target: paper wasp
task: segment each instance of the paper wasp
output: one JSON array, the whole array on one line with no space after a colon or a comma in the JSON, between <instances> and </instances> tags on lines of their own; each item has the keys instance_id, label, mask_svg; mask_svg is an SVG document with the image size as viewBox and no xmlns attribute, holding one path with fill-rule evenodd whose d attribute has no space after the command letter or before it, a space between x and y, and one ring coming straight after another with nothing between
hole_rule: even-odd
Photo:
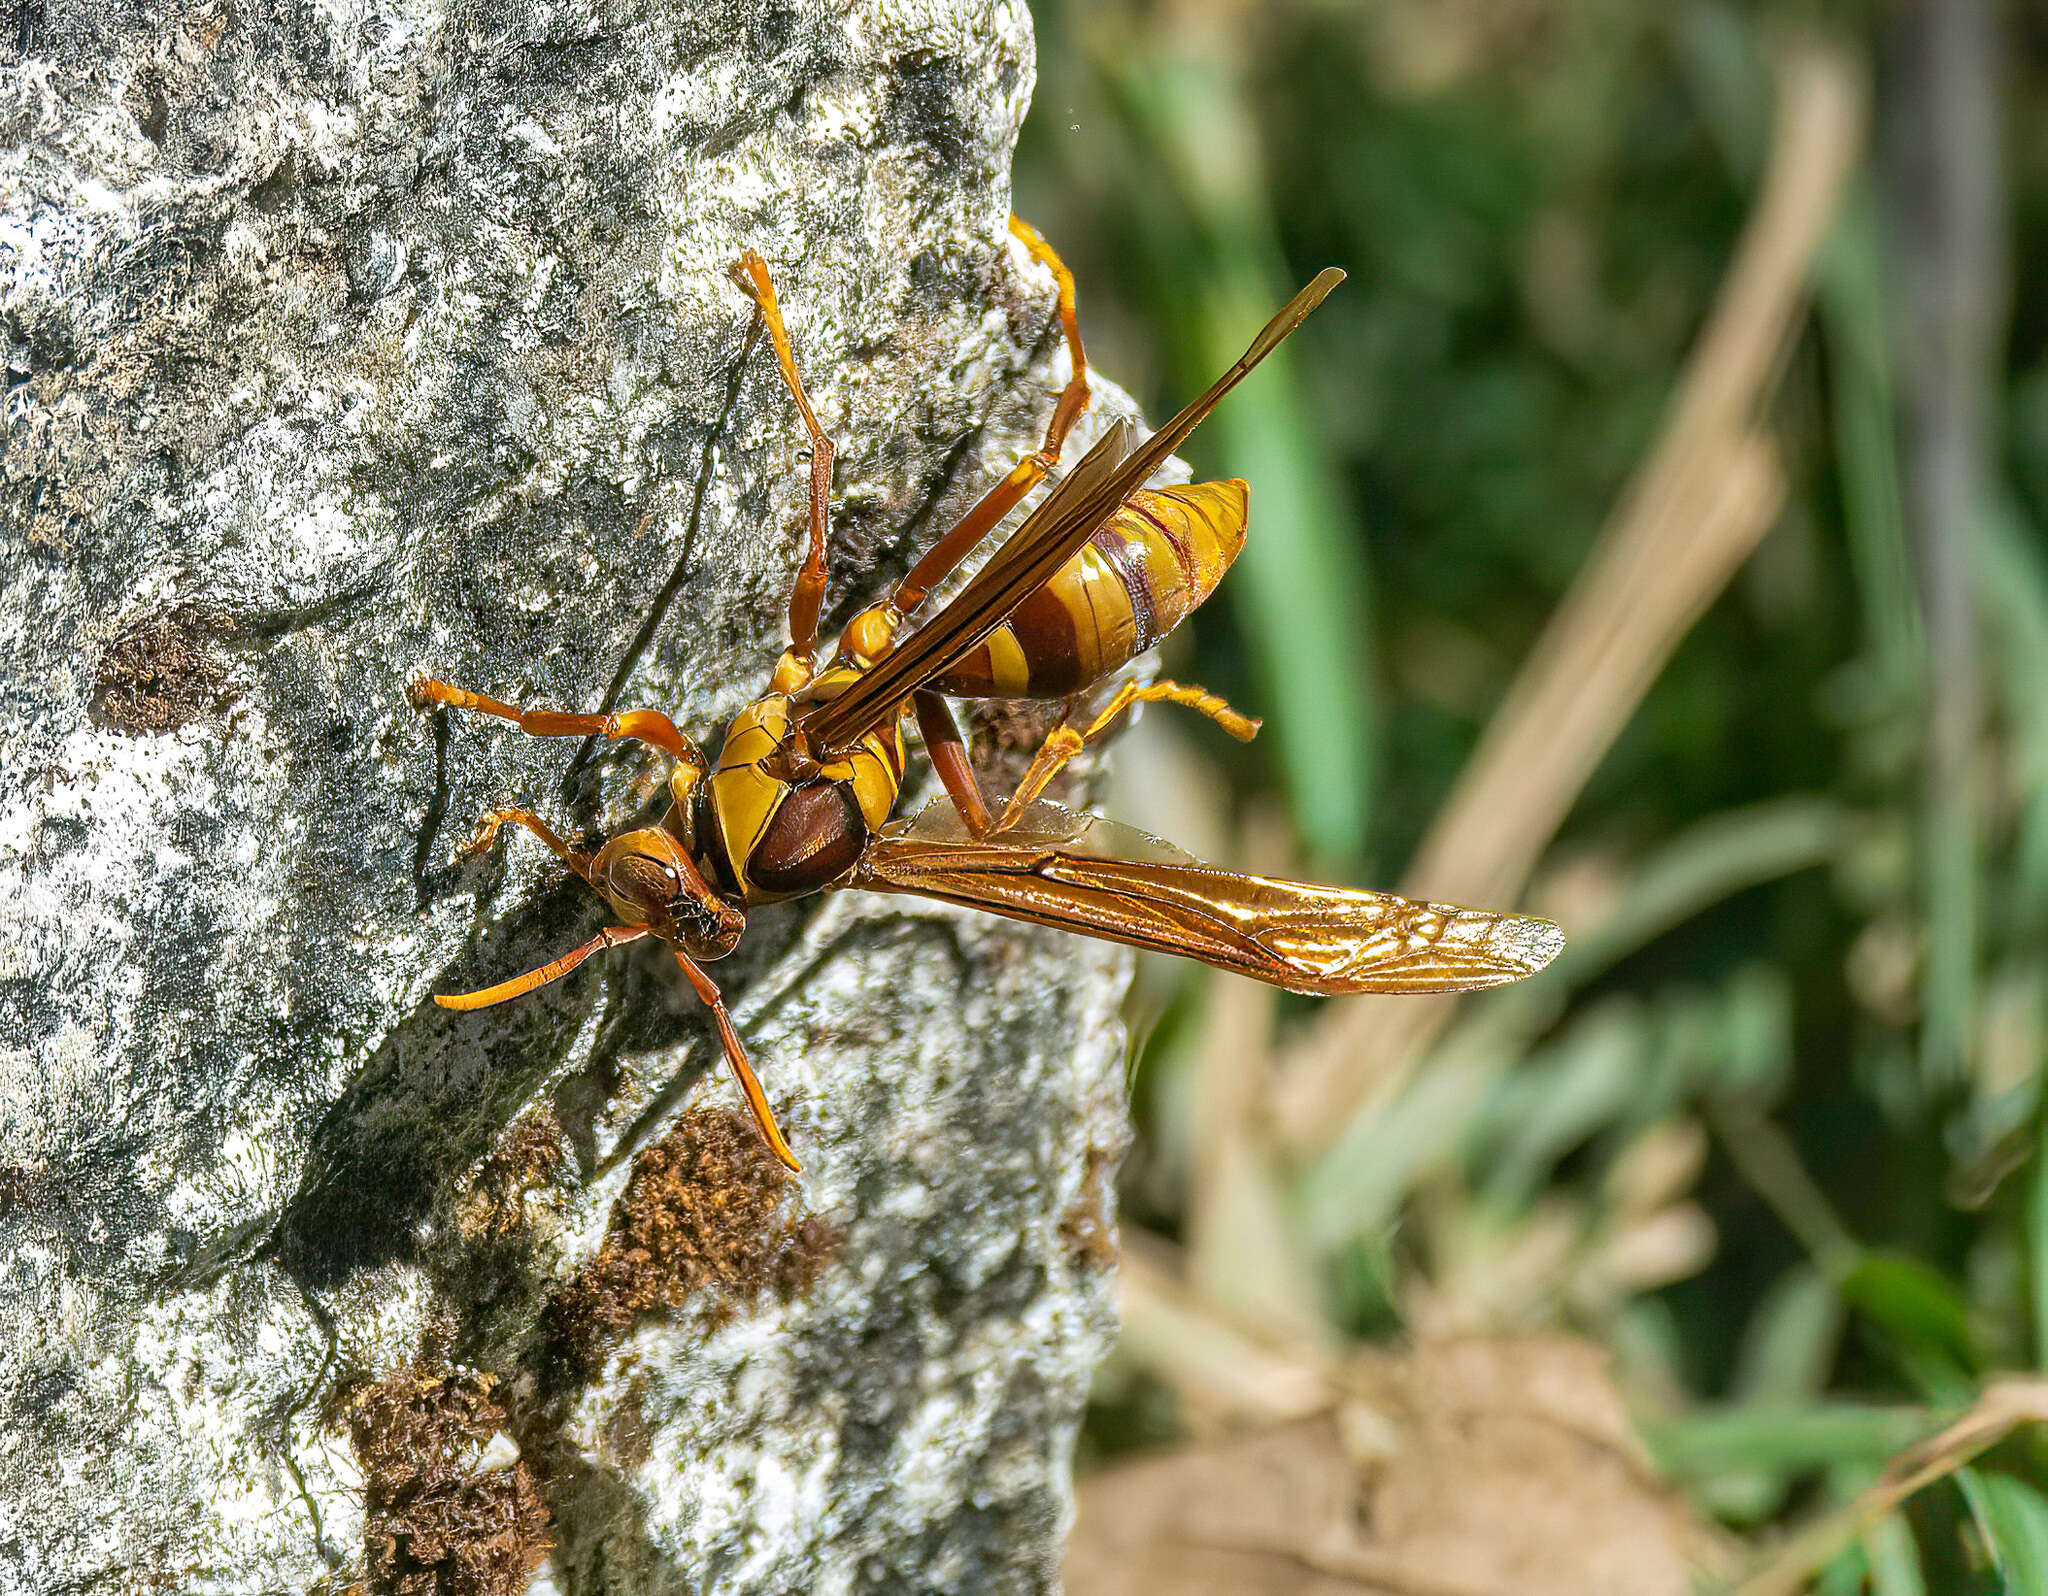
<instances>
[{"instance_id":1,"label":"paper wasp","mask_svg":"<svg viewBox=\"0 0 2048 1596\"><path fill-rule=\"evenodd\" d=\"M503 1002L566 975L598 952L651 935L664 943L714 1018L727 1059L768 1145L792 1171L801 1168L780 1132L717 988L701 966L737 946L749 907L834 887L916 894L1198 960L1292 990L1321 993L1458 991L1512 981L1544 967L1563 943L1549 922L1351 889L1223 872L1130 828L1037 800L1055 773L1135 701L1172 701L1195 709L1243 740L1258 726L1207 692L1167 681L1125 686L1081 726L1070 708L999 815L991 818L946 697L1072 697L1157 642L1212 592L1245 540L1248 487L1239 480L1147 489L1146 482L1217 402L1299 325L1344 276L1328 268L1279 311L1228 371L1141 445L1126 422L1115 423L950 600L924 624L904 632L929 595L1052 470L1089 394L1071 275L1036 231L1013 218L1012 233L1053 274L1072 370L1038 451L1008 473L916 562L887 599L856 614L822 669L815 648L824 591L833 446L810 408L764 261L750 251L732 272L765 324L811 449L807 550L789 598L789 640L763 696L733 718L715 764L664 713L570 714L514 706L427 678L413 682L413 701L497 715L535 736L600 736L648 743L672 760L668 809L660 824L623 832L586 856L526 810L499 809L484 818L472 847L482 850L507 822L529 829L609 903L619 922L548 964L496 986L435 1002L464 1011ZM906 769L901 720L913 714L945 793L913 820L889 821Z\"/></svg>"}]
</instances>

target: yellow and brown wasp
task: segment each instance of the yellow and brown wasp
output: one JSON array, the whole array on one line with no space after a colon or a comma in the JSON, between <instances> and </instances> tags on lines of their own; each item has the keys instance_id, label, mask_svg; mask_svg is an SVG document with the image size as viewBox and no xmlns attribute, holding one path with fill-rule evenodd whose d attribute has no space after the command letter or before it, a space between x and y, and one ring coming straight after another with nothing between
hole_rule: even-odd
<instances>
[{"instance_id":1,"label":"yellow and brown wasp","mask_svg":"<svg viewBox=\"0 0 2048 1596\"><path fill-rule=\"evenodd\" d=\"M715 1020L727 1059L769 1146L792 1171L801 1167L782 1136L716 986L701 966L738 945L747 908L833 887L911 893L1186 957L1295 991L1322 993L1458 991L1513 981L1543 968L1563 943L1549 922L1360 890L1224 872L1133 829L1038 800L1053 775L1136 701L1170 701L1196 709L1241 739L1258 727L1207 692L1168 681L1125 685L1081 725L1073 712L1051 733L1000 814L992 819L946 698L1071 698L1157 643L1210 594L1244 543L1248 487L1240 480L1157 488L1144 485L1207 413L1307 317L1344 275L1328 268L1281 309L1228 371L1141 445L1126 422L1115 423L936 615L905 633L927 597L1052 470L1089 394L1071 274L1036 231L1013 218L1012 233L1053 274L1072 370L1038 451L1009 472L916 563L887 599L856 614L822 669L815 648L824 590L833 447L808 404L765 263L750 251L732 271L762 317L812 448L807 549L789 600L789 640L763 696L732 719L715 764L660 711L578 715L518 707L428 678L413 683L413 701L497 715L535 736L601 736L649 743L673 761L662 823L617 834L592 856L571 847L533 813L505 808L486 815L472 846L483 849L507 822L529 829L608 902L619 921L559 959L499 985L435 1002L464 1011L503 1002L561 977L598 952L651 935L665 943ZM906 769L901 720L913 714L945 793L913 820L889 821Z\"/></svg>"}]
</instances>

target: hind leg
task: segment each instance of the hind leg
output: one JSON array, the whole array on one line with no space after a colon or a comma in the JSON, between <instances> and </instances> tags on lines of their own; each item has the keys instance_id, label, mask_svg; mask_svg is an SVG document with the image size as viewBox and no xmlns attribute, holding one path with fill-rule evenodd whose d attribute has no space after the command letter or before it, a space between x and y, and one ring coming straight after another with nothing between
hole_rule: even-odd
<instances>
[{"instance_id":1,"label":"hind leg","mask_svg":"<svg viewBox=\"0 0 2048 1596\"><path fill-rule=\"evenodd\" d=\"M1223 699L1203 689L1166 680L1144 685L1127 681L1085 727L1077 728L1070 721L1061 723L1047 738L992 830L997 835L1013 826L1063 766L1106 731L1127 708L1138 702L1172 702L1198 711L1239 741L1249 741L1256 733L1261 723L1232 709Z\"/></svg>"},{"instance_id":2,"label":"hind leg","mask_svg":"<svg viewBox=\"0 0 2048 1596\"><path fill-rule=\"evenodd\" d=\"M913 695L915 711L929 760L971 834L980 838L991 831L991 822L957 722L941 694L922 688Z\"/></svg>"},{"instance_id":3,"label":"hind leg","mask_svg":"<svg viewBox=\"0 0 2048 1596\"><path fill-rule=\"evenodd\" d=\"M1078 328L1075 283L1069 270L1037 230L1013 215L1009 230L1020 240L1029 254L1052 272L1058 289L1058 312L1067 341L1072 372L1056 406L1039 451L1018 464L973 507L913 567L891 597L891 606L903 615L915 611L932 588L945 579L1000 521L1049 473L1060 457L1067 435L1089 399L1086 360Z\"/></svg>"}]
</instances>

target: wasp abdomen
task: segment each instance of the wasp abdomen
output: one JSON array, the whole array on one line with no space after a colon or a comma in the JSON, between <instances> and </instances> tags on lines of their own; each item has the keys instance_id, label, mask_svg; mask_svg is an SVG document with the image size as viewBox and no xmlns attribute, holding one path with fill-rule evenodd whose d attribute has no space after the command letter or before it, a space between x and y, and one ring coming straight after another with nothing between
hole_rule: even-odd
<instances>
[{"instance_id":1,"label":"wasp abdomen","mask_svg":"<svg viewBox=\"0 0 2048 1596\"><path fill-rule=\"evenodd\" d=\"M1211 593L1244 544L1249 488L1240 479L1134 492L1076 554L961 663L933 683L940 692L959 697L1065 697L1083 690L1160 641Z\"/></svg>"}]
</instances>

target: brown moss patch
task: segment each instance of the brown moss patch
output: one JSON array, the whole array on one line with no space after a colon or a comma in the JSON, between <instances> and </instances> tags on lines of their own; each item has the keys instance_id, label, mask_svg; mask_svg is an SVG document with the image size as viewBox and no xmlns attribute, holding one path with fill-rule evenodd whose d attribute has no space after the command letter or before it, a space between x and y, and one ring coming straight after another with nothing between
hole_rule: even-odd
<instances>
[{"instance_id":1,"label":"brown moss patch","mask_svg":"<svg viewBox=\"0 0 2048 1596\"><path fill-rule=\"evenodd\" d=\"M4 1219L16 1209L27 1204L42 1183L42 1171L19 1165L0 1165L0 1219Z\"/></svg>"},{"instance_id":2,"label":"brown moss patch","mask_svg":"<svg viewBox=\"0 0 2048 1596\"><path fill-rule=\"evenodd\" d=\"M550 1185L568 1158L563 1129L557 1117L550 1109L538 1108L516 1119L463 1187L458 1213L465 1232L472 1235L502 1236L527 1226L526 1199L535 1189Z\"/></svg>"},{"instance_id":3,"label":"brown moss patch","mask_svg":"<svg viewBox=\"0 0 2048 1596\"><path fill-rule=\"evenodd\" d=\"M1068 1254L1078 1262L1098 1271L1108 1271L1118 1263L1120 1247L1113 1211L1114 1189L1110 1176L1115 1156L1103 1148L1092 1146L1087 1151L1083 1179L1073 1203L1067 1209L1060 1223L1060 1236Z\"/></svg>"},{"instance_id":4,"label":"brown moss patch","mask_svg":"<svg viewBox=\"0 0 2048 1596\"><path fill-rule=\"evenodd\" d=\"M349 1405L349 1434L365 1479L365 1559L369 1590L383 1596L520 1596L549 1547L549 1513L535 1475L523 1458L497 1468L480 1467L484 1446L507 1427L507 1412L494 1395L491 1376L415 1367L359 1390Z\"/></svg>"},{"instance_id":5,"label":"brown moss patch","mask_svg":"<svg viewBox=\"0 0 2048 1596\"><path fill-rule=\"evenodd\" d=\"M838 1248L837 1232L822 1216L793 1212L788 1202L790 1177L765 1148L750 1120L726 1111L692 1110L667 1136L640 1154L601 1248L549 1302L544 1333L555 1372L577 1382L587 1379L605 1353L640 1317L696 1303L710 1325L720 1324L769 1295L788 1302L810 1288Z\"/></svg>"},{"instance_id":6,"label":"brown moss patch","mask_svg":"<svg viewBox=\"0 0 2048 1596\"><path fill-rule=\"evenodd\" d=\"M98 723L131 733L165 733L225 709L237 695L229 684L229 666L214 650L215 640L230 629L225 621L189 605L133 620L104 646L98 659L91 713Z\"/></svg>"}]
</instances>

